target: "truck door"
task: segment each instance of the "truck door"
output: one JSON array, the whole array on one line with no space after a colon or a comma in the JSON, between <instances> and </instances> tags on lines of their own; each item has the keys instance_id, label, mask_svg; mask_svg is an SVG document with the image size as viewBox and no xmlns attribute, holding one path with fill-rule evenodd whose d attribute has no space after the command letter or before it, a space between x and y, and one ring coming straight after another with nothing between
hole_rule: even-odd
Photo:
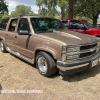
<instances>
[{"instance_id":1,"label":"truck door","mask_svg":"<svg viewBox=\"0 0 100 100\"><path fill-rule=\"evenodd\" d=\"M26 31L31 32L29 24L29 20L26 18L21 18L19 21L18 27L16 31L18 32L14 35L15 41L14 43L16 48L14 49L18 50L16 51L24 55L25 56L33 58L33 45L32 44L33 40L33 36L25 35L20 35L19 36L18 31L23 30L23 31L28 30Z\"/></svg>"},{"instance_id":2,"label":"truck door","mask_svg":"<svg viewBox=\"0 0 100 100\"><path fill-rule=\"evenodd\" d=\"M5 36L6 34L5 38L7 46L8 47L11 49L14 49L15 45L14 42L15 44L15 37L14 37L16 33L15 30L18 20L18 18L14 19L12 19L11 18L10 23L8 27L8 31L7 29Z\"/></svg>"}]
</instances>

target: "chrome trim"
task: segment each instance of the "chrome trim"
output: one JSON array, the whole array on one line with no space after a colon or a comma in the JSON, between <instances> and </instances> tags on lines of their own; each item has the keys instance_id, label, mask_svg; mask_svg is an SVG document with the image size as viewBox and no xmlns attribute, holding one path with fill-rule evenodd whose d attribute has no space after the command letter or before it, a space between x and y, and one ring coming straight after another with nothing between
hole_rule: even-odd
<instances>
[{"instance_id":1,"label":"chrome trim","mask_svg":"<svg viewBox=\"0 0 100 100\"><path fill-rule=\"evenodd\" d=\"M66 52L62 52L61 56L62 54L66 54L66 56L75 54L79 54L89 52L93 52L95 49L96 51L97 52L89 56L79 58L75 59L71 59L71 60L66 59L65 61L69 61L70 62L74 60L74 61L77 60L83 59L89 57L93 56L94 55L99 51L100 47L100 41L97 41L97 42L85 44L81 45L77 45L73 46L74 45L71 46L66 46L66 49L69 47L84 46L86 46L90 45L90 46L97 43L97 46L94 47L89 49L81 50L77 52L69 52L71 53Z\"/></svg>"},{"instance_id":2,"label":"chrome trim","mask_svg":"<svg viewBox=\"0 0 100 100\"><path fill-rule=\"evenodd\" d=\"M58 68L63 71L69 70L82 67L90 65L88 64L90 63L86 63L84 64L79 65L70 67L64 67L57 65Z\"/></svg>"},{"instance_id":3,"label":"chrome trim","mask_svg":"<svg viewBox=\"0 0 100 100\"><path fill-rule=\"evenodd\" d=\"M98 49L99 47L100 49L100 46L92 48L91 49L81 50L77 52L73 52L67 53L68 52L64 53L63 52L61 53L66 54L66 56L69 55L77 54L89 52L92 52Z\"/></svg>"},{"instance_id":4,"label":"chrome trim","mask_svg":"<svg viewBox=\"0 0 100 100\"><path fill-rule=\"evenodd\" d=\"M15 54L23 59L28 60L26 61L31 61L32 59L18 52L14 50L9 48L8 46L7 49L10 53L14 54L17 53Z\"/></svg>"},{"instance_id":5,"label":"chrome trim","mask_svg":"<svg viewBox=\"0 0 100 100\"><path fill-rule=\"evenodd\" d=\"M91 61L97 60L96 59L100 59L100 52L97 53L94 56L91 57L88 57L84 59L81 59L82 60L79 59L75 61L71 61L71 62L63 62L63 61L57 61L57 66L61 70L65 69L68 70L68 68L71 68L72 67L74 69L74 66L78 66L79 67L79 65L82 65L80 67L83 66L83 64L89 64L88 66L86 66L87 68L90 68L91 67ZM85 66L84 66L85 67ZM75 68L76 68L76 67Z\"/></svg>"},{"instance_id":6,"label":"chrome trim","mask_svg":"<svg viewBox=\"0 0 100 100\"><path fill-rule=\"evenodd\" d=\"M69 63L68 62L78 61L78 60L84 60L87 59L96 55L98 52L94 53L93 55L87 56L86 57L78 58L76 59L67 60L66 58L65 62ZM100 51L99 51L100 52Z\"/></svg>"}]
</instances>

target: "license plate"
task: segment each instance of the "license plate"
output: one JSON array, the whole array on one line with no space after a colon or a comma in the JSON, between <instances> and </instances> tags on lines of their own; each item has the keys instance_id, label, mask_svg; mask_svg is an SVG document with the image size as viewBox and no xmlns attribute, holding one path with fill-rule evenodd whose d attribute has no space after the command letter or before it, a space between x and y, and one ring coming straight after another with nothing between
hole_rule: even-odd
<instances>
[{"instance_id":1,"label":"license plate","mask_svg":"<svg viewBox=\"0 0 100 100\"><path fill-rule=\"evenodd\" d=\"M90 67L93 67L97 65L98 63L98 59L97 59L93 61L92 62L92 66Z\"/></svg>"}]
</instances>

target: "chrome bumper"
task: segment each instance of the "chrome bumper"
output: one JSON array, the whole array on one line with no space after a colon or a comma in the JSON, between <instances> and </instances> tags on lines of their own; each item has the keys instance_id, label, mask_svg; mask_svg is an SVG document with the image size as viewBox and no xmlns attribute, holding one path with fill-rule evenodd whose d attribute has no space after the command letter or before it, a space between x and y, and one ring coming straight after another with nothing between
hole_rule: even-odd
<instances>
[{"instance_id":1,"label":"chrome bumper","mask_svg":"<svg viewBox=\"0 0 100 100\"><path fill-rule=\"evenodd\" d=\"M89 57L85 59L75 61L71 62L67 62L57 61L57 66L60 71L65 71L72 70L80 68L80 69L87 66L89 69L91 66L91 61L98 59L99 59L100 55L100 50L96 55Z\"/></svg>"},{"instance_id":2,"label":"chrome bumper","mask_svg":"<svg viewBox=\"0 0 100 100\"><path fill-rule=\"evenodd\" d=\"M70 67L64 67L57 65L58 68L63 71L74 69L82 67L87 66L90 64L88 63L84 64L83 64Z\"/></svg>"}]
</instances>

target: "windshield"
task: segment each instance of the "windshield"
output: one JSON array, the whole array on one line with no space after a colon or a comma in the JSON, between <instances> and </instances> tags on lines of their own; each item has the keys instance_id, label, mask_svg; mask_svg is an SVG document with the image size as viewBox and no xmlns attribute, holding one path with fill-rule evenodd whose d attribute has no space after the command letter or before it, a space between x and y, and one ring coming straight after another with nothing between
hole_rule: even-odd
<instances>
[{"instance_id":1,"label":"windshield","mask_svg":"<svg viewBox=\"0 0 100 100\"><path fill-rule=\"evenodd\" d=\"M60 23L60 21L56 19L46 18L31 18L31 22L34 30L36 34L37 33L41 33L48 32L53 32L53 30L67 30L67 29L62 23L61 21Z\"/></svg>"},{"instance_id":2,"label":"windshield","mask_svg":"<svg viewBox=\"0 0 100 100\"><path fill-rule=\"evenodd\" d=\"M93 28L93 25L89 23L85 20L82 20L86 25L88 28Z\"/></svg>"}]
</instances>

